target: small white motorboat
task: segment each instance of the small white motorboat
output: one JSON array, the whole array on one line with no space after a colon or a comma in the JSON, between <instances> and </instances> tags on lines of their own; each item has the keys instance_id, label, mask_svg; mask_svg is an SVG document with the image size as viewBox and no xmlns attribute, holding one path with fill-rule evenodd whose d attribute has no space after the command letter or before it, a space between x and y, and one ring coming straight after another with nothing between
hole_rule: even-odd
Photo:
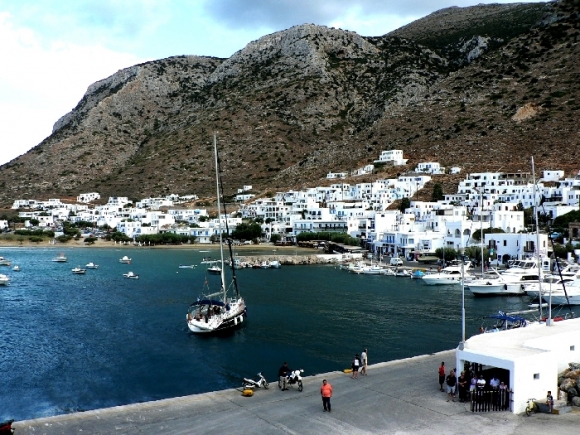
<instances>
[{"instance_id":1,"label":"small white motorboat","mask_svg":"<svg viewBox=\"0 0 580 435\"><path fill-rule=\"evenodd\" d=\"M88 269L97 269L98 267L99 266L95 264L92 262L88 262L90 263L86 264L85 268Z\"/></svg>"},{"instance_id":2,"label":"small white motorboat","mask_svg":"<svg viewBox=\"0 0 580 435\"><path fill-rule=\"evenodd\" d=\"M213 265L207 268L207 272L211 274L221 274L222 270L222 268L216 264Z\"/></svg>"},{"instance_id":3,"label":"small white motorboat","mask_svg":"<svg viewBox=\"0 0 580 435\"><path fill-rule=\"evenodd\" d=\"M6 266L10 266L11 264L10 260L7 259L3 257L0 257L0 265Z\"/></svg>"},{"instance_id":4,"label":"small white motorboat","mask_svg":"<svg viewBox=\"0 0 580 435\"><path fill-rule=\"evenodd\" d=\"M0 285L8 285L8 284L10 280L8 276L4 274L0 274Z\"/></svg>"},{"instance_id":5,"label":"small white motorboat","mask_svg":"<svg viewBox=\"0 0 580 435\"><path fill-rule=\"evenodd\" d=\"M68 259L64 253L59 253L59 254L51 260L54 262L67 262Z\"/></svg>"},{"instance_id":6,"label":"small white motorboat","mask_svg":"<svg viewBox=\"0 0 580 435\"><path fill-rule=\"evenodd\" d=\"M120 263L129 264L131 263L131 258L130 258L127 256L123 256L119 261Z\"/></svg>"},{"instance_id":7,"label":"small white motorboat","mask_svg":"<svg viewBox=\"0 0 580 435\"><path fill-rule=\"evenodd\" d=\"M76 267L72 269L71 270L73 274L85 274L86 270L87 269L84 269L79 266Z\"/></svg>"},{"instance_id":8,"label":"small white motorboat","mask_svg":"<svg viewBox=\"0 0 580 435\"><path fill-rule=\"evenodd\" d=\"M21 268L17 265L15 265L12 270L16 272L21 271Z\"/></svg>"},{"instance_id":9,"label":"small white motorboat","mask_svg":"<svg viewBox=\"0 0 580 435\"><path fill-rule=\"evenodd\" d=\"M128 272L123 274L123 275L125 278L134 279L138 279L139 277L140 276L135 274L131 271Z\"/></svg>"}]
</instances>

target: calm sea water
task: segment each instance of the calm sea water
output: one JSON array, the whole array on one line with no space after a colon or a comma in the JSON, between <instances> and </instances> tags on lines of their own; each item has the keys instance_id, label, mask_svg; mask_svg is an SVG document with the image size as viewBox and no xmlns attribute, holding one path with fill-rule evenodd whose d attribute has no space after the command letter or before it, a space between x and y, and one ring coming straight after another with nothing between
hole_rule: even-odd
<instances>
[{"instance_id":1,"label":"calm sea water","mask_svg":"<svg viewBox=\"0 0 580 435\"><path fill-rule=\"evenodd\" d=\"M22 267L21 273L1 266L0 273L8 274L12 280L9 287L0 287L0 369L4 385L0 392L0 420L11 418L20 420L205 392L241 386L241 379L263 371L268 379L275 380L279 365L286 360L292 368L303 368L306 375L347 368L354 354L368 346L370 363L419 355L454 348L461 338L461 289L457 286L426 286L419 281L402 278L350 274L330 266L287 266L277 270L246 269L238 271L239 286L248 306L248 322L244 327L219 338L189 334L185 321L187 307L201 292L206 269L198 264L207 253L198 250L104 249L87 248L65 250L69 263L52 263L57 249L0 249L0 254ZM500 309L508 311L526 308L527 297L475 298L465 292L467 336L475 334L485 316ZM72 275L71 268L91 262L99 264L99 270L87 270L85 275ZM140 275L138 280L123 279L122 274L130 270ZM132 265L122 264L118 261L124 254L133 258ZM197 269L178 269L179 264L197 264Z\"/></svg>"}]
</instances>

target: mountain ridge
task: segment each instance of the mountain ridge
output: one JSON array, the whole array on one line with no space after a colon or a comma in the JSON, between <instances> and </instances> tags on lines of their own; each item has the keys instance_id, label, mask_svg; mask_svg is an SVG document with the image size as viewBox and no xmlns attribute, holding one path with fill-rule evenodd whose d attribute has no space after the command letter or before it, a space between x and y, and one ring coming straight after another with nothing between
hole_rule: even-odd
<instances>
[{"instance_id":1,"label":"mountain ridge","mask_svg":"<svg viewBox=\"0 0 580 435\"><path fill-rule=\"evenodd\" d=\"M579 144L574 120L580 107L580 96L574 85L578 77L578 1L508 5L480 5L467 8L447 8L380 37L365 37L353 32L306 23L253 41L227 59L195 56L175 56L129 67L91 85L75 108L56 122L51 135L24 155L0 167L0 203L9 206L14 199L76 196L81 192L98 191L103 196L147 197L174 193L212 196L211 134L218 131L224 182L228 196L243 185L252 185L258 194L328 183L326 172L347 172L376 160L383 149L402 149L409 160L408 171L419 161L436 161L472 172L501 169L526 171L530 155L536 154L536 168L578 171L574 157ZM401 168L381 167L370 177L396 176ZM469 35L470 22L488 33ZM524 106L532 116L511 119Z\"/></svg>"}]
</instances>

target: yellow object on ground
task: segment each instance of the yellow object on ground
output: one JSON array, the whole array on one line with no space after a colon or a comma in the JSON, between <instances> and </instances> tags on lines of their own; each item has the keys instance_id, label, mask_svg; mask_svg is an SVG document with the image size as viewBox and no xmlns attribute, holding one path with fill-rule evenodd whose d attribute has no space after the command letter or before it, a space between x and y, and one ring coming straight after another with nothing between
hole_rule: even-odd
<instances>
[{"instance_id":1,"label":"yellow object on ground","mask_svg":"<svg viewBox=\"0 0 580 435\"><path fill-rule=\"evenodd\" d=\"M352 373L353 370L350 368L348 369L344 369L344 373Z\"/></svg>"},{"instance_id":2,"label":"yellow object on ground","mask_svg":"<svg viewBox=\"0 0 580 435\"><path fill-rule=\"evenodd\" d=\"M252 389L245 389L242 391L242 395L245 397L249 397L253 396L254 392Z\"/></svg>"}]
</instances>

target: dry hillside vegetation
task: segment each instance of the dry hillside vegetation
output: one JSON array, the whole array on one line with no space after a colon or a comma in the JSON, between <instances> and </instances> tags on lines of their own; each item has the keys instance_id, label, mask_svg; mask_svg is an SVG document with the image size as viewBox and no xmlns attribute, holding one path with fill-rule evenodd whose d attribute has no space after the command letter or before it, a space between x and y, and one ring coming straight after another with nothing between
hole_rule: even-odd
<instances>
[{"instance_id":1,"label":"dry hillside vegetation","mask_svg":"<svg viewBox=\"0 0 580 435\"><path fill-rule=\"evenodd\" d=\"M352 32L308 24L269 35L251 43L228 59L192 56L178 56L133 66L91 85L77 107L57 121L52 134L28 153L0 167L0 204L7 205L19 198L75 197L78 193L96 191L103 196L127 196L133 199L174 193L213 196L212 132L217 131L226 195L249 183L257 194L269 195L278 190L325 184L328 171L350 171L377 159L382 150L403 149L411 167L422 161L438 161L446 166L461 166L466 171L529 171L530 156L534 155L537 169L564 169L568 174L577 172L579 92L580 71L578 1L508 5L486 5L442 10L381 37L364 37ZM395 176L403 169L384 166L365 179ZM446 189L453 190L457 178L441 177Z\"/></svg>"}]
</instances>

